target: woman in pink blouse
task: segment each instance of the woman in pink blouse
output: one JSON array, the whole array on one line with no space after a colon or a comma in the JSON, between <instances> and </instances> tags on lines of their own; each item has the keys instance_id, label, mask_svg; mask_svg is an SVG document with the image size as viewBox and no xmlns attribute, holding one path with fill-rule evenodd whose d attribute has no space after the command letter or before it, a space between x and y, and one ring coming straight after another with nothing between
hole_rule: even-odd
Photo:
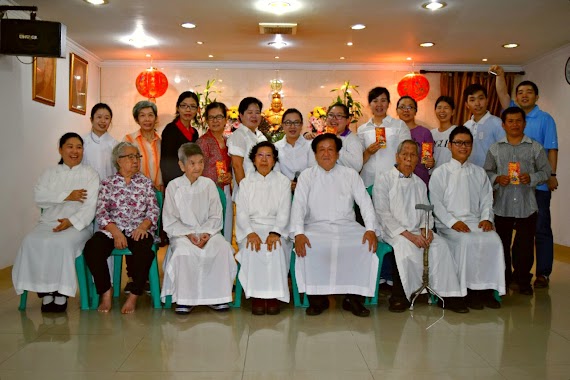
<instances>
[{"instance_id":1,"label":"woman in pink blouse","mask_svg":"<svg viewBox=\"0 0 570 380\"><path fill-rule=\"evenodd\" d=\"M153 182L139 171L141 159L140 153L136 145L128 142L121 142L112 151L112 161L119 172L102 181L97 202L96 219L100 230L86 243L84 251L85 259L94 279L97 291L100 296L99 312L109 312L112 304L112 288L107 259L111 254L114 248L123 249L128 247L133 254L126 256L127 268L133 279L133 285L126 301L121 310L122 313L134 313L138 296L142 294L154 256L151 248L155 238L159 213Z\"/></svg>"},{"instance_id":2,"label":"woman in pink blouse","mask_svg":"<svg viewBox=\"0 0 570 380\"><path fill-rule=\"evenodd\" d=\"M233 209L231 202L230 185L232 180L231 169L231 160L228 154L228 149L226 145L226 138L223 134L227 121L227 108L223 103L217 102L212 102L206 108L205 113L208 126L208 131L195 142L200 146L204 156L204 169L202 175L213 180L219 188L223 189L226 196L226 211L224 229L224 234L227 241L231 243L232 235Z\"/></svg>"}]
</instances>

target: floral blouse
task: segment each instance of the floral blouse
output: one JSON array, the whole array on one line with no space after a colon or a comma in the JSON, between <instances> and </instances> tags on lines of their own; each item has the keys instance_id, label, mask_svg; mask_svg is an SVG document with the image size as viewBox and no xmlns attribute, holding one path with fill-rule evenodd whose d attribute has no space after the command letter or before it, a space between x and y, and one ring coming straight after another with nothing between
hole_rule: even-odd
<instances>
[{"instance_id":1,"label":"floral blouse","mask_svg":"<svg viewBox=\"0 0 570 380\"><path fill-rule=\"evenodd\" d=\"M152 181L138 171L131 179L129 184L126 183L124 178L119 172L102 181L97 202L96 213L96 220L101 231L112 239L111 233L103 229L109 224L114 223L129 238L133 232L146 218L152 222L148 232L154 236L157 243L156 232L159 214L159 210Z\"/></svg>"},{"instance_id":2,"label":"floral blouse","mask_svg":"<svg viewBox=\"0 0 570 380\"><path fill-rule=\"evenodd\" d=\"M218 175L216 167L216 162L220 161L224 163L225 171L231 171L231 161L228 152L227 145L225 148L221 148L218 142L210 130L197 140L197 143L200 147L204 155L204 168L202 176L209 178L219 187L221 187L218 181Z\"/></svg>"}]
</instances>

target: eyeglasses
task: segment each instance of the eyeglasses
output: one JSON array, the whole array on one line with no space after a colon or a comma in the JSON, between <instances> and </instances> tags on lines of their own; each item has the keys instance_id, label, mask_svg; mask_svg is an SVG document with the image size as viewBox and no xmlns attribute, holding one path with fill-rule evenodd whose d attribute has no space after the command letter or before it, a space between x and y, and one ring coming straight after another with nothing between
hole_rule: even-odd
<instances>
[{"instance_id":1,"label":"eyeglasses","mask_svg":"<svg viewBox=\"0 0 570 380\"><path fill-rule=\"evenodd\" d=\"M273 158L273 154L267 154L261 153L257 153L256 156L257 157L260 159L266 158L264 159L269 159Z\"/></svg>"},{"instance_id":2,"label":"eyeglasses","mask_svg":"<svg viewBox=\"0 0 570 380\"><path fill-rule=\"evenodd\" d=\"M181 109L187 110L191 110L194 111L198 110L198 106L194 105L190 105L183 103L181 103L178 107Z\"/></svg>"},{"instance_id":3,"label":"eyeglasses","mask_svg":"<svg viewBox=\"0 0 570 380\"><path fill-rule=\"evenodd\" d=\"M120 158L128 158L130 160L138 160L142 158L142 155L138 154L131 154L127 155L122 155L117 157Z\"/></svg>"},{"instance_id":4,"label":"eyeglasses","mask_svg":"<svg viewBox=\"0 0 570 380\"><path fill-rule=\"evenodd\" d=\"M225 116L220 114L220 115L213 116L209 116L208 115L207 120L211 122L214 121L221 121L225 119L226 118Z\"/></svg>"},{"instance_id":5,"label":"eyeglasses","mask_svg":"<svg viewBox=\"0 0 570 380\"><path fill-rule=\"evenodd\" d=\"M413 106L398 106L397 109L404 111L414 110L417 109Z\"/></svg>"},{"instance_id":6,"label":"eyeglasses","mask_svg":"<svg viewBox=\"0 0 570 380\"><path fill-rule=\"evenodd\" d=\"M332 119L334 119L339 120L348 118L348 116L339 114L333 114L329 113L328 115L327 113L327 118Z\"/></svg>"},{"instance_id":7,"label":"eyeglasses","mask_svg":"<svg viewBox=\"0 0 570 380\"><path fill-rule=\"evenodd\" d=\"M451 143L457 147L467 147L467 148L471 147L473 143L469 141L452 141Z\"/></svg>"},{"instance_id":8,"label":"eyeglasses","mask_svg":"<svg viewBox=\"0 0 570 380\"><path fill-rule=\"evenodd\" d=\"M297 127L302 126L302 121L297 120L295 121L288 120L283 122L282 121L282 126L290 127L293 126Z\"/></svg>"}]
</instances>

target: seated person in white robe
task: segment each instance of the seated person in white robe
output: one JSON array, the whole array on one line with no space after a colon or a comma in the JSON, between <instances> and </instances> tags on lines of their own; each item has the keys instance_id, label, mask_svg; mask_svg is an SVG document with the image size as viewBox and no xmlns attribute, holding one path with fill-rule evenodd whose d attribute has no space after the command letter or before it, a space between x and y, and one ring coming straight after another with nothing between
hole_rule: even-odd
<instances>
[{"instance_id":1,"label":"seated person in white robe","mask_svg":"<svg viewBox=\"0 0 570 380\"><path fill-rule=\"evenodd\" d=\"M65 133L59 141L59 152L62 158L57 167L47 169L38 180L34 190L35 202L43 210L38 223L32 231L26 235L18 252L12 271L13 284L17 294L21 294L25 291L37 292L42 299L42 312L64 312L67 307L67 297L74 297L77 289L75 259L80 255L86 242L92 235L92 222L94 217L99 183L99 177L96 171L90 167L81 164L83 157L83 140L77 133Z\"/></svg>"},{"instance_id":2,"label":"seated person in white robe","mask_svg":"<svg viewBox=\"0 0 570 380\"><path fill-rule=\"evenodd\" d=\"M207 305L215 311L227 311L232 298L232 289L237 270L233 249L221 234L223 223L222 206L216 184L209 178L201 176L204 168L204 157L199 145L192 143L184 143L178 150L179 165L184 174L168 183L163 211L163 227L170 240L169 256L165 259L164 278L161 297L172 296L172 301L177 303L176 314L188 314L196 305Z\"/></svg>"},{"instance_id":3,"label":"seated person in white robe","mask_svg":"<svg viewBox=\"0 0 570 380\"><path fill-rule=\"evenodd\" d=\"M312 142L312 148L318 165L303 171L299 177L292 206L290 231L295 238L295 249L297 256L295 267L297 283L299 292L308 294L310 306L306 311L307 315L319 315L329 307L328 294L346 294L342 307L357 316L366 317L371 312L362 305L363 297L373 297L377 283L378 258L375 253L377 248L376 221L371 200L358 173L353 169L337 164L343 142L334 134L326 133L316 137ZM356 222L354 208L355 201L361 209L365 227Z\"/></svg>"},{"instance_id":4,"label":"seated person in white robe","mask_svg":"<svg viewBox=\"0 0 570 380\"><path fill-rule=\"evenodd\" d=\"M458 126L451 132L448 145L453 159L439 167L433 172L429 187L431 201L434 206L435 221L438 233L446 240L457 265L462 292L467 291L467 304L470 309L500 308L500 304L494 297L494 290L505 295L505 267L502 243L498 235L493 229L493 190L484 168L467 162L472 150L473 138L471 131L466 126Z\"/></svg>"},{"instance_id":5,"label":"seated person in white robe","mask_svg":"<svg viewBox=\"0 0 570 380\"><path fill-rule=\"evenodd\" d=\"M409 301L422 284L423 262L423 252L429 245L429 285L441 296L445 298L445 308L460 313L469 312L463 298L466 294L460 287L456 266L449 248L444 240L430 230L433 226L433 217L429 221L429 229L426 234L425 225L426 211L415 209L416 204L428 204L427 189L424 181L413 173L419 159L417 145L413 140L404 140L399 146L396 155L396 167L376 177L373 192L373 199L377 218L380 222L382 235L385 241L393 247L396 265L393 269L393 288L389 303L389 310L393 312L404 312L410 305Z\"/></svg>"},{"instance_id":6,"label":"seated person in white robe","mask_svg":"<svg viewBox=\"0 0 570 380\"><path fill-rule=\"evenodd\" d=\"M240 248L236 258L241 265L238 277L247 298L252 298L252 314L257 315L269 314L274 315L280 312L279 301L289 303L290 297L287 277L292 244L288 238L288 230L291 202L291 191L289 179L273 169L278 158L278 151L272 143L266 141L259 143L252 148L249 157L255 168L255 172L251 173L240 182L240 189L236 198L236 239Z\"/></svg>"}]
</instances>

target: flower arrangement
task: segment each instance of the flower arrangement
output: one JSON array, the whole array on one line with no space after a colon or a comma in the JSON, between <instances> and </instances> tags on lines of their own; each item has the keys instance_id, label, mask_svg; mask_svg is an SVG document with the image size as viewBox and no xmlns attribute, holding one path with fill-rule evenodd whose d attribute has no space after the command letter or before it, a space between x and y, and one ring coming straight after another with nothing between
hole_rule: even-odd
<instances>
[{"instance_id":1,"label":"flower arrangement","mask_svg":"<svg viewBox=\"0 0 570 380\"><path fill-rule=\"evenodd\" d=\"M238 106L232 106L228 108L227 113L227 121L226 126L224 132L225 136L231 134L234 130L238 128L240 123L239 118Z\"/></svg>"},{"instance_id":2,"label":"flower arrangement","mask_svg":"<svg viewBox=\"0 0 570 380\"><path fill-rule=\"evenodd\" d=\"M309 114L309 121L311 128L311 132L318 134L323 133L325 126L326 114L326 110L324 107L316 106Z\"/></svg>"},{"instance_id":3,"label":"flower arrangement","mask_svg":"<svg viewBox=\"0 0 570 380\"><path fill-rule=\"evenodd\" d=\"M346 81L341 87L331 90L331 92L341 92L338 94L336 99L334 99L332 104L341 103L346 105L350 111L352 118L351 123L356 123L362 115L362 104L358 101L354 101L351 92L355 91L358 95L359 93L357 89L360 86L356 85L351 85L350 81Z\"/></svg>"},{"instance_id":4,"label":"flower arrangement","mask_svg":"<svg viewBox=\"0 0 570 380\"><path fill-rule=\"evenodd\" d=\"M216 98L212 99L211 100L210 95L215 94L221 92L213 89L214 84L217 79L207 80L207 82L204 91L200 92L196 91L195 92L198 97L200 110L204 111L209 104L216 101ZM202 133L206 131L207 127L206 119L204 114L200 112L196 116L197 121L193 121L193 126Z\"/></svg>"}]
</instances>

